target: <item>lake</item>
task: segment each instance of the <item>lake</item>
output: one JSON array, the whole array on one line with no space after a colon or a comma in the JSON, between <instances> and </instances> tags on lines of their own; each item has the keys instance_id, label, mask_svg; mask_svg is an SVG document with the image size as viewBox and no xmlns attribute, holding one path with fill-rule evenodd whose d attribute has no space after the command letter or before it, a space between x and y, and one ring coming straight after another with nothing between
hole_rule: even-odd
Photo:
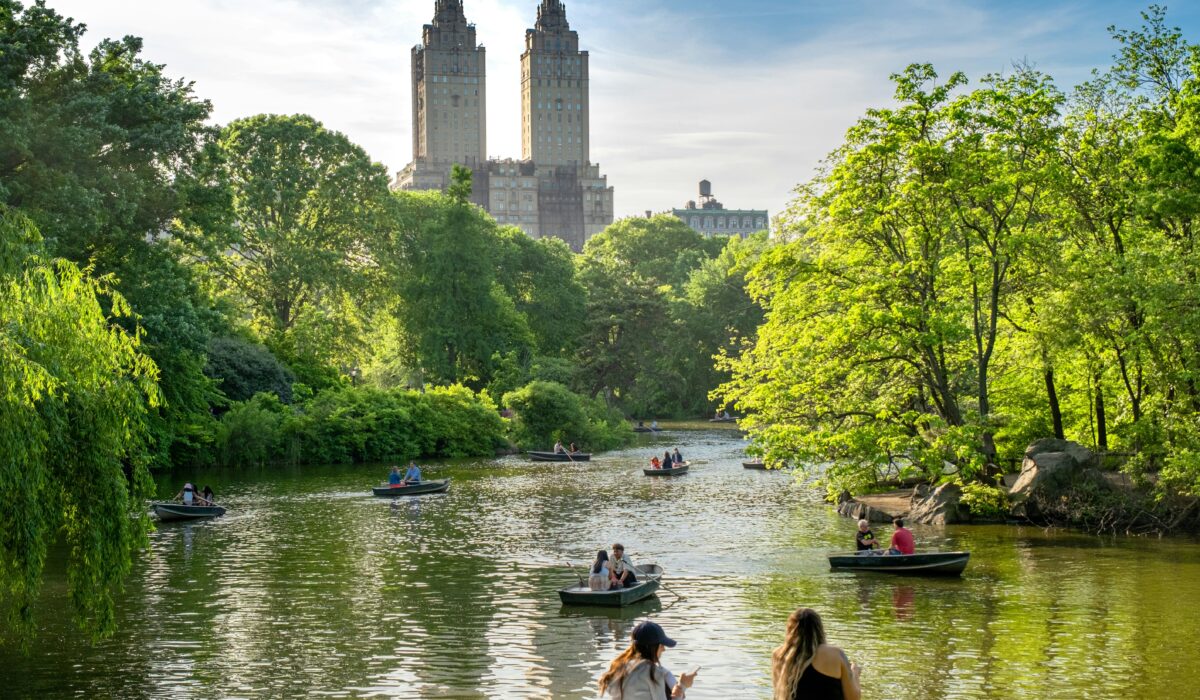
<instances>
[{"instance_id":1,"label":"lake","mask_svg":"<svg viewBox=\"0 0 1200 700\"><path fill-rule=\"evenodd\" d=\"M396 500L373 498L369 489L387 476L384 466L308 467L160 475L159 494L169 497L188 479L212 486L229 514L211 522L159 525L118 602L119 631L93 647L68 619L61 561L53 562L38 615L42 630L29 655L0 648L0 694L5 697L228 698L331 697L450 698L595 698L597 677L625 645L637 620L653 618L680 644L662 659L676 673L702 667L688 698L770 698L769 660L790 611L805 605L822 613L830 640L863 665L864 697L921 700L937 698L1191 698L1200 686L1200 612L1200 548L1193 539L1101 538L1029 527L991 526L913 527L919 549L970 549L973 559L960 581L830 572L825 555L853 548L854 522L835 515L816 492L783 473L742 469L745 444L732 430L679 430L644 437L636 448L596 456L591 462L535 464L518 457L426 464L425 478L453 477L450 493ZM661 563L670 589L629 610L562 608L555 590L571 584L599 549L620 541L637 563ZM640 472L652 453L677 446L693 464L687 476L650 478ZM875 527L886 541L891 527Z\"/></svg>"}]
</instances>

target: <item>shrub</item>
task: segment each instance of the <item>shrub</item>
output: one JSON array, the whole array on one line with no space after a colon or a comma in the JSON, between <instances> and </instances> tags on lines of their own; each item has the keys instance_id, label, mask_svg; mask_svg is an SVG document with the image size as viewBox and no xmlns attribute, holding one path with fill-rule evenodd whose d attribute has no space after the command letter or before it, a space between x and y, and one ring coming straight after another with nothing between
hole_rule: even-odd
<instances>
[{"instance_id":1,"label":"shrub","mask_svg":"<svg viewBox=\"0 0 1200 700\"><path fill-rule=\"evenodd\" d=\"M270 393L260 393L253 396L249 401L236 403L222 416L217 429L216 442L216 462L222 466L260 466L268 463L282 461L286 427L292 413L290 408L282 403L277 395Z\"/></svg>"},{"instance_id":2,"label":"shrub","mask_svg":"<svg viewBox=\"0 0 1200 700\"><path fill-rule=\"evenodd\" d=\"M619 411L608 408L600 399L587 399L574 393L558 382L534 381L519 390L505 394L503 401L505 406L513 410L515 415L511 431L514 441L526 448L550 445L556 441L575 442L590 449L608 449L632 442L633 433Z\"/></svg>"},{"instance_id":3,"label":"shrub","mask_svg":"<svg viewBox=\"0 0 1200 700\"><path fill-rule=\"evenodd\" d=\"M1009 514L1009 504L1007 492L1001 488L978 483L969 483L962 487L961 503L969 507L972 517L984 519L1006 519Z\"/></svg>"},{"instance_id":4,"label":"shrub","mask_svg":"<svg viewBox=\"0 0 1200 700\"><path fill-rule=\"evenodd\" d=\"M219 388L229 400L237 402L249 401L254 395L264 392L272 393L286 403L292 402L292 387L295 377L274 355L263 346L239 338L219 337L211 340L208 347L208 360L204 372L207 376L220 382Z\"/></svg>"}]
</instances>

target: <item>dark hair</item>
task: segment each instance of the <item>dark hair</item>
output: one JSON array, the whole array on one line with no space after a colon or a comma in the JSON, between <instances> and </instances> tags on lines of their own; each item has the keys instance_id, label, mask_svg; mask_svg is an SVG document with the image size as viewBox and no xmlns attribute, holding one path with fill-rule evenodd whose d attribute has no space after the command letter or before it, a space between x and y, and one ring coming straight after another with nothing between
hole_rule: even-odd
<instances>
[{"instance_id":1,"label":"dark hair","mask_svg":"<svg viewBox=\"0 0 1200 700\"><path fill-rule=\"evenodd\" d=\"M600 573L600 569L602 564L608 561L608 556L606 550L599 550L593 565L591 573L596 574Z\"/></svg>"},{"instance_id":2,"label":"dark hair","mask_svg":"<svg viewBox=\"0 0 1200 700\"><path fill-rule=\"evenodd\" d=\"M615 551L617 550L624 551L624 547L622 544L618 543L614 543L611 548Z\"/></svg>"},{"instance_id":3,"label":"dark hair","mask_svg":"<svg viewBox=\"0 0 1200 700\"><path fill-rule=\"evenodd\" d=\"M893 524L897 527L904 527L904 522L902 518L896 518L893 520Z\"/></svg>"}]
</instances>

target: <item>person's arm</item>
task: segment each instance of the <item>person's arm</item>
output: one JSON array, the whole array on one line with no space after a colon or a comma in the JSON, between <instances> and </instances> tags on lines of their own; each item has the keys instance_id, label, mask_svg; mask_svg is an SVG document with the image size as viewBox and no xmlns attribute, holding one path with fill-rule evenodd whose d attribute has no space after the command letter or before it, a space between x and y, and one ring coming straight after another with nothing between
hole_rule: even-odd
<instances>
[{"instance_id":1,"label":"person's arm","mask_svg":"<svg viewBox=\"0 0 1200 700\"><path fill-rule=\"evenodd\" d=\"M859 669L857 665L850 662L843 650L837 649L841 668L841 678L842 692L844 700L861 700L861 692L858 679Z\"/></svg>"}]
</instances>

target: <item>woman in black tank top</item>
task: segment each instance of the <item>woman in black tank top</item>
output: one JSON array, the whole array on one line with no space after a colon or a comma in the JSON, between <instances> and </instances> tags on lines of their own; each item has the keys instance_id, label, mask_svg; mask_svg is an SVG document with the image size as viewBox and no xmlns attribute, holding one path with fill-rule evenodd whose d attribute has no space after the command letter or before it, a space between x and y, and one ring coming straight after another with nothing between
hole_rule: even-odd
<instances>
[{"instance_id":1,"label":"woman in black tank top","mask_svg":"<svg viewBox=\"0 0 1200 700\"><path fill-rule=\"evenodd\" d=\"M784 642L774 650L772 661L773 700L860 700L861 695L857 679L859 669L850 663L841 648L827 644L820 616L811 609L803 608L795 611L788 619Z\"/></svg>"}]
</instances>

